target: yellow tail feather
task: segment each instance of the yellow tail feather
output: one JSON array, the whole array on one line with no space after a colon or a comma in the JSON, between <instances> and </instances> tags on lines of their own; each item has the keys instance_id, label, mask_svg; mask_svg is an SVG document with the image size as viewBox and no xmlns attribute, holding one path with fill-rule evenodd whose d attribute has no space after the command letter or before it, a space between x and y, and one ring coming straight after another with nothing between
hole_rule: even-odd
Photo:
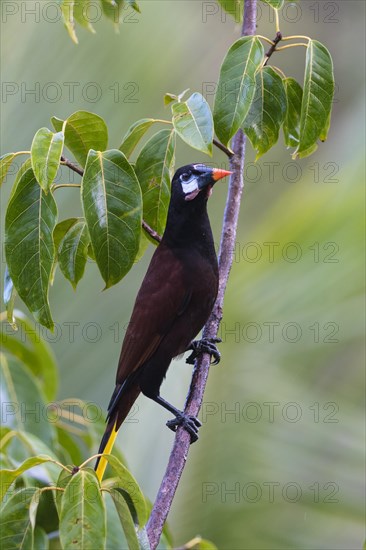
<instances>
[{"instance_id":1,"label":"yellow tail feather","mask_svg":"<svg viewBox=\"0 0 366 550\"><path fill-rule=\"evenodd\" d=\"M110 454L112 450L116 438L119 430L115 430L116 423L115 423L106 445L103 451L103 453L108 454ZM101 457L98 465L96 470L96 474L100 482L102 481L108 462L104 457Z\"/></svg>"}]
</instances>

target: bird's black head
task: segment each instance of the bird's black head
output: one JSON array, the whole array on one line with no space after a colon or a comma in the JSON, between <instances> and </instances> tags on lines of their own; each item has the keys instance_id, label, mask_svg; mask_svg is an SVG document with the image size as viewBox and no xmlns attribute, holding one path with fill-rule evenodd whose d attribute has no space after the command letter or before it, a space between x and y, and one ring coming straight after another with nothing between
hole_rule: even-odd
<instances>
[{"instance_id":1,"label":"bird's black head","mask_svg":"<svg viewBox=\"0 0 366 550\"><path fill-rule=\"evenodd\" d=\"M199 195L203 195L206 199L210 196L213 185L220 179L232 173L225 170L209 167L203 164L192 164L181 167L177 170L172 181L172 195L176 200L193 201Z\"/></svg>"}]
</instances>

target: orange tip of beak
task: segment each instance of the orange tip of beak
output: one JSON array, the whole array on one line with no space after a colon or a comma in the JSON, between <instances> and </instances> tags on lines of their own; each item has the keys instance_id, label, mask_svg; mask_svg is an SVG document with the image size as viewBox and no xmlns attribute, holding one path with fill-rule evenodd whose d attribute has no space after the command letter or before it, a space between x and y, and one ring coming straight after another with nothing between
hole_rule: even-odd
<instances>
[{"instance_id":1,"label":"orange tip of beak","mask_svg":"<svg viewBox=\"0 0 366 550\"><path fill-rule=\"evenodd\" d=\"M213 170L212 179L213 177L214 181L217 181L223 178L232 174L232 172L230 171L219 169L214 168Z\"/></svg>"}]
</instances>

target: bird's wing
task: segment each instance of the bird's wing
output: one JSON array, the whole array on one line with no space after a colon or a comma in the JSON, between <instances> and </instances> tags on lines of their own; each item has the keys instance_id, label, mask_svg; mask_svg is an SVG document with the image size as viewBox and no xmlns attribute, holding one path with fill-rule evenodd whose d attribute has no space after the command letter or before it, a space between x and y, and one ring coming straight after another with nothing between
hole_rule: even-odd
<instances>
[{"instance_id":1,"label":"bird's wing","mask_svg":"<svg viewBox=\"0 0 366 550\"><path fill-rule=\"evenodd\" d=\"M163 338L169 331L175 319L183 313L189 304L192 291L183 274L183 268L180 261L174 255L170 249L161 244L155 252L136 299L130 322L123 343L118 367L116 380L117 384L122 384L131 373L135 371L153 355Z\"/></svg>"}]
</instances>

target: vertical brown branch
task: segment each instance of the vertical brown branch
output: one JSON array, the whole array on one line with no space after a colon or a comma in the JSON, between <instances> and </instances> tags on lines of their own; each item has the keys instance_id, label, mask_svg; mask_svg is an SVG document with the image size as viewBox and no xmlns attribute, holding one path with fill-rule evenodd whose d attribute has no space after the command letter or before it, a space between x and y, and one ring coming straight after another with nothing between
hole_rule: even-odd
<instances>
[{"instance_id":1,"label":"vertical brown branch","mask_svg":"<svg viewBox=\"0 0 366 550\"><path fill-rule=\"evenodd\" d=\"M220 279L218 297L212 313L204 328L203 336L209 338L216 337L222 317L223 302L228 279L232 264L235 245L238 219L243 188L244 184L243 179L246 137L240 129L233 138L232 146L233 154L229 156L230 168L233 173L230 179L222 230L219 257L219 271ZM185 465L190 444L190 436L184 428L178 428L168 464L154 505L147 526L147 532L152 550L154 550L157 546ZM187 414L197 416L201 407L210 365L210 355L204 354L196 362L186 403L185 410ZM256 30L257 0L244 0L244 17L242 31L242 35L254 35Z\"/></svg>"}]
</instances>

